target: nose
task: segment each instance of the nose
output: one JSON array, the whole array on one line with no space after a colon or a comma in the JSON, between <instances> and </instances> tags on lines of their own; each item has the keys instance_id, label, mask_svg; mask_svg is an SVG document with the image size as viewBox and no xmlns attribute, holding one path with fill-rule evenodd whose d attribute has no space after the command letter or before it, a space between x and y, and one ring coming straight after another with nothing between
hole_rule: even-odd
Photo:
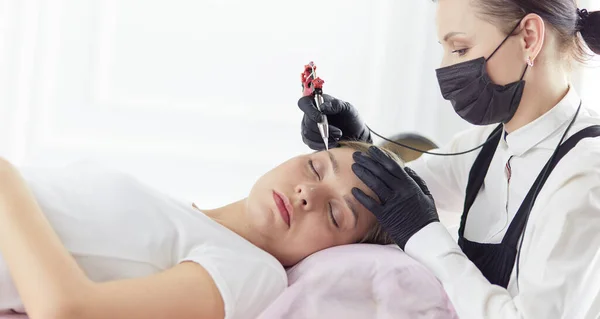
<instances>
[{"instance_id":1,"label":"nose","mask_svg":"<svg viewBox=\"0 0 600 319\"><path fill-rule=\"evenodd\" d=\"M310 211L316 209L323 206L326 200L326 193L325 189L321 185L311 184L300 184L295 187L295 199L294 206L298 208L302 211Z\"/></svg>"},{"instance_id":2,"label":"nose","mask_svg":"<svg viewBox=\"0 0 600 319\"><path fill-rule=\"evenodd\" d=\"M450 64L450 62L447 56L443 55L445 56L441 59L440 63L439 68L443 68L449 66Z\"/></svg>"}]
</instances>

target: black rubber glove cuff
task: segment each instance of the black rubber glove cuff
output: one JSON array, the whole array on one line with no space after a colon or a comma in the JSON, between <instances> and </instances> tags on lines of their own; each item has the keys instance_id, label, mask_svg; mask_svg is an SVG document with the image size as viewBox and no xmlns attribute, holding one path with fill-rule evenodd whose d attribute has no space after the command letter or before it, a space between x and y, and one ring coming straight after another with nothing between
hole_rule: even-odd
<instances>
[{"instance_id":1,"label":"black rubber glove cuff","mask_svg":"<svg viewBox=\"0 0 600 319\"><path fill-rule=\"evenodd\" d=\"M440 221L436 210L431 208L424 198L414 195L414 197L403 201L403 204L398 213L386 214L385 213L380 215L380 222L384 225L398 225L397 227L389 228L388 233L400 248L404 250L409 239L415 234L430 223ZM394 199L392 196L391 203Z\"/></svg>"}]
</instances>

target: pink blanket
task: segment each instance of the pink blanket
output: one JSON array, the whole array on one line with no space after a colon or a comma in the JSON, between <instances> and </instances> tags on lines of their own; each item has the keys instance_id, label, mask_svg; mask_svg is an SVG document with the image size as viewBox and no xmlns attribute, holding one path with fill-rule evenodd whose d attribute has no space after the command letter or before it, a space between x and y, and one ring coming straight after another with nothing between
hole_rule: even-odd
<instances>
[{"instance_id":1,"label":"pink blanket","mask_svg":"<svg viewBox=\"0 0 600 319\"><path fill-rule=\"evenodd\" d=\"M288 319L301 318L343 318L348 319L357 318L400 318L425 319L458 318L439 281L424 267L409 257L395 246L382 246L361 244L331 248L314 254L288 270L289 286L279 298L261 315L261 319L284 318Z\"/></svg>"}]
</instances>

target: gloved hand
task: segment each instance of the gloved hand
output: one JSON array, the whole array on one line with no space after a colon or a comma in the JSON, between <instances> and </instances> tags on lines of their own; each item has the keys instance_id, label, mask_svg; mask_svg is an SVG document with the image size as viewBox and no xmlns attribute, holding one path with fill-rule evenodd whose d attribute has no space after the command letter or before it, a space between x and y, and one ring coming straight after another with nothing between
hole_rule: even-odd
<instances>
[{"instance_id":1,"label":"gloved hand","mask_svg":"<svg viewBox=\"0 0 600 319\"><path fill-rule=\"evenodd\" d=\"M355 162L352 166L353 171L379 198L380 203L357 188L353 188L352 193L359 202L375 215L382 226L403 250L408 240L416 233L430 223L439 220L434 201L424 181L410 168L403 168L397 163L377 148L372 146L368 152L371 158L360 152L354 152L353 157Z\"/></svg>"},{"instance_id":2,"label":"gloved hand","mask_svg":"<svg viewBox=\"0 0 600 319\"><path fill-rule=\"evenodd\" d=\"M357 140L372 143L370 132L360 117L357 111L350 103L342 101L331 96L323 94L323 98L324 102L321 107L323 114L327 115L329 127L329 148L334 148L339 140ZM313 97L308 96L299 99L298 104L299 108L304 112L301 129L303 142L313 150L324 150L325 146L316 123L321 121L323 115L317 109Z\"/></svg>"}]
</instances>

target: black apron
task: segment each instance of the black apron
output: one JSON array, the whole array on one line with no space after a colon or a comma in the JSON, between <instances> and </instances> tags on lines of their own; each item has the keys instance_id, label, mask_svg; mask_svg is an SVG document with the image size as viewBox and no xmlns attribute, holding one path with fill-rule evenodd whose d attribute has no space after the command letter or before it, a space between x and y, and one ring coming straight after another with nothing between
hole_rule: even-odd
<instances>
[{"instance_id":1,"label":"black apron","mask_svg":"<svg viewBox=\"0 0 600 319\"><path fill-rule=\"evenodd\" d=\"M529 191L510 224L505 235L500 243L495 244L489 243L478 243L467 240L464 236L464 232L468 213L478 194L482 185L502 134L502 125L499 125L489 136L490 141L485 144L471 167L467 186L463 212L460 223L458 244L466 255L478 268L490 283L507 288L516 259L519 239L525 227L528 216L540 190L551 172L560 160L581 140L585 138L600 136L600 125L590 126L576 133L559 146L555 157L550 159L542 169Z\"/></svg>"}]
</instances>

